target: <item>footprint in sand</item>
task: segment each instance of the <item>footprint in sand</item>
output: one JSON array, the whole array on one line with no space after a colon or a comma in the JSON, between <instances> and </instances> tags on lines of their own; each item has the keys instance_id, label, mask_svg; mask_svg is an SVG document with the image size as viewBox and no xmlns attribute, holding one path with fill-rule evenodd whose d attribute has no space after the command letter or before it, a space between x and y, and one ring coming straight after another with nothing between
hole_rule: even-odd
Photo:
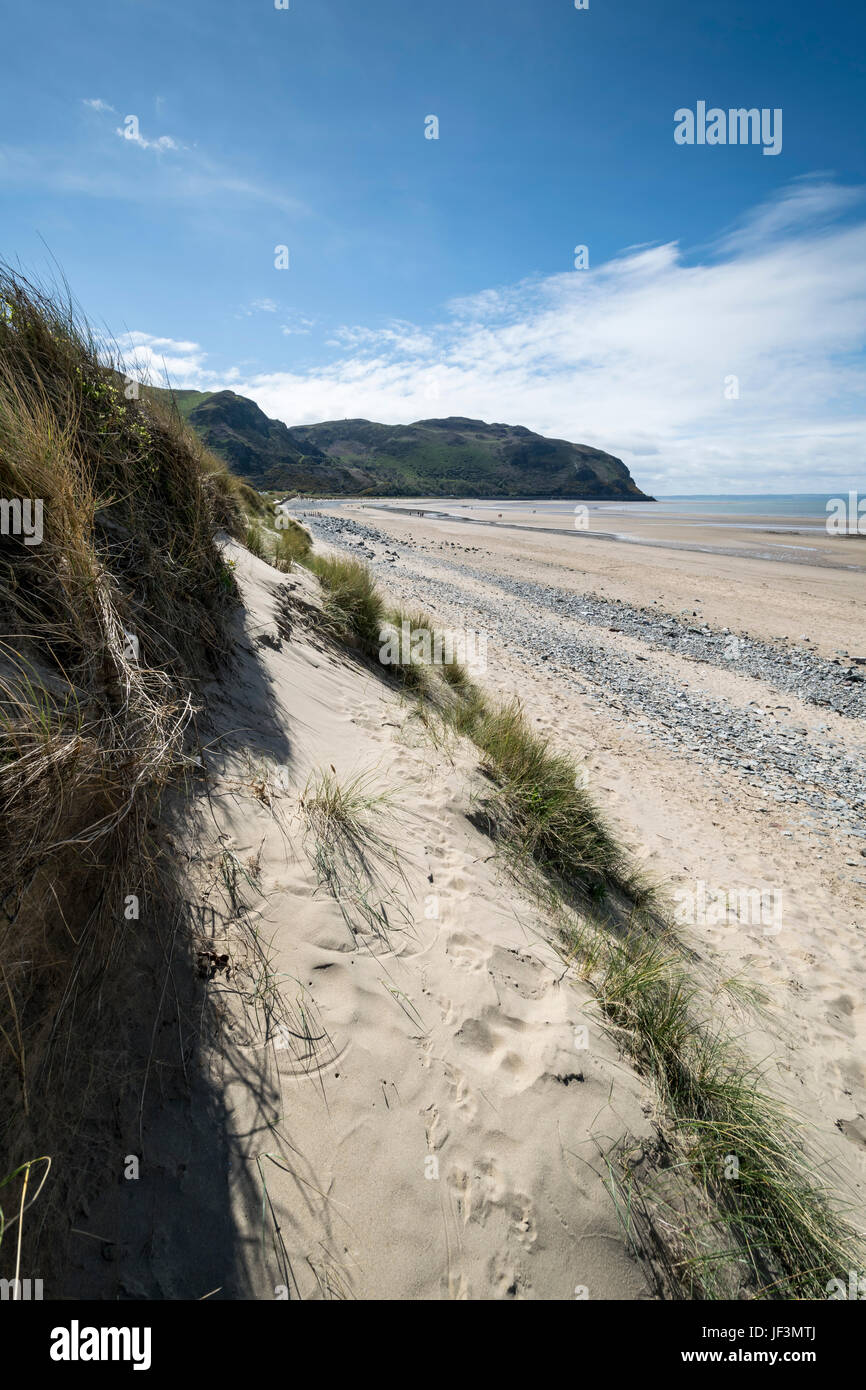
<instances>
[{"instance_id":1,"label":"footprint in sand","mask_svg":"<svg viewBox=\"0 0 866 1390\"><path fill-rule=\"evenodd\" d=\"M457 1214L465 1227L473 1217L473 1192L471 1175L463 1169L453 1168L447 1176L447 1184L454 1196Z\"/></svg>"},{"instance_id":2,"label":"footprint in sand","mask_svg":"<svg viewBox=\"0 0 866 1390\"><path fill-rule=\"evenodd\" d=\"M489 962L489 971L498 986L513 990L522 998L538 999L544 997L557 983L552 971L535 958L516 949L493 948Z\"/></svg>"},{"instance_id":3,"label":"footprint in sand","mask_svg":"<svg viewBox=\"0 0 866 1390\"><path fill-rule=\"evenodd\" d=\"M440 1010L442 1021L445 1026L450 1027L457 1022L458 1015L453 1001L445 996L432 996Z\"/></svg>"},{"instance_id":4,"label":"footprint in sand","mask_svg":"<svg viewBox=\"0 0 866 1390\"><path fill-rule=\"evenodd\" d=\"M526 1250L531 1250L537 1239L537 1228L533 1202L526 1194L510 1189L506 1176L490 1158L479 1161L471 1174L455 1167L448 1175L447 1182L456 1198L458 1211L465 1227L471 1220L485 1227L494 1212L501 1212L507 1218L509 1235Z\"/></svg>"},{"instance_id":5,"label":"footprint in sand","mask_svg":"<svg viewBox=\"0 0 866 1390\"><path fill-rule=\"evenodd\" d=\"M511 1195L507 1208L512 1232L520 1244L527 1249L531 1249L537 1239L537 1227L534 1214L534 1205L529 1197L524 1194L516 1192Z\"/></svg>"},{"instance_id":6,"label":"footprint in sand","mask_svg":"<svg viewBox=\"0 0 866 1390\"><path fill-rule=\"evenodd\" d=\"M439 1110L435 1103L427 1107L425 1111L421 1112L424 1119L428 1150L429 1153L434 1153L446 1143L451 1132L443 1121Z\"/></svg>"},{"instance_id":7,"label":"footprint in sand","mask_svg":"<svg viewBox=\"0 0 866 1390\"><path fill-rule=\"evenodd\" d=\"M452 1093L452 1105L464 1122L468 1124L474 1121L478 1113L478 1102L463 1073L451 1065L446 1063L444 1069L446 1078Z\"/></svg>"},{"instance_id":8,"label":"footprint in sand","mask_svg":"<svg viewBox=\"0 0 866 1390\"><path fill-rule=\"evenodd\" d=\"M858 1159L862 1162L866 1161L866 1121L861 1114L854 1120L837 1119L836 1126L840 1131L854 1146L858 1153Z\"/></svg>"},{"instance_id":9,"label":"footprint in sand","mask_svg":"<svg viewBox=\"0 0 866 1390\"><path fill-rule=\"evenodd\" d=\"M855 1001L848 995L842 994L836 997L827 1000L828 1007L825 1016L825 1021L835 1028L847 1038L852 1039L856 1037L857 1031L853 1017L856 1011Z\"/></svg>"},{"instance_id":10,"label":"footprint in sand","mask_svg":"<svg viewBox=\"0 0 866 1390\"><path fill-rule=\"evenodd\" d=\"M446 951L453 964L464 970L474 974L486 972L489 956L489 952L473 945L471 939L459 932L451 935L446 946Z\"/></svg>"},{"instance_id":11,"label":"footprint in sand","mask_svg":"<svg viewBox=\"0 0 866 1390\"><path fill-rule=\"evenodd\" d=\"M465 896L469 891L471 886L459 871L446 872L440 878L440 889L446 895L451 894L461 897Z\"/></svg>"},{"instance_id":12,"label":"footprint in sand","mask_svg":"<svg viewBox=\"0 0 866 1390\"><path fill-rule=\"evenodd\" d=\"M498 1254L489 1262L489 1283L495 1297L502 1299L523 1299L528 1292L529 1284L524 1273L503 1255Z\"/></svg>"}]
</instances>

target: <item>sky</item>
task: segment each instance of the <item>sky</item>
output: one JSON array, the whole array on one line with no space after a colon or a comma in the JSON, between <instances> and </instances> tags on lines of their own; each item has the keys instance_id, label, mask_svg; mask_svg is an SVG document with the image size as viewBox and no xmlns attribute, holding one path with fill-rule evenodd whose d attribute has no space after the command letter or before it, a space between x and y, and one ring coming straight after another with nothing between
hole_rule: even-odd
<instances>
[{"instance_id":1,"label":"sky","mask_svg":"<svg viewBox=\"0 0 866 1390\"><path fill-rule=\"evenodd\" d=\"M288 425L355 416L393 423L454 415L506 422L599 447L624 459L640 487L656 494L866 490L866 7L848 0L818 6L813 0L587 0L404 0L206 0L47 0L6 10L4 79L0 93L0 255L41 281L63 275L90 320L157 384L241 392ZM715 109L756 108L775 124L774 143L677 143L675 132L700 101Z\"/></svg>"}]
</instances>

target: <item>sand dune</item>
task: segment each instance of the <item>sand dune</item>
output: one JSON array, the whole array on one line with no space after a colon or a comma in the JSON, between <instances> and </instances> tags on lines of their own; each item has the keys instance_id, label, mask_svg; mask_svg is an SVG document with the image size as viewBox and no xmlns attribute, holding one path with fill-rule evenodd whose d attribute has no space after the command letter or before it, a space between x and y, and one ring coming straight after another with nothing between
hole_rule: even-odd
<instances>
[{"instance_id":1,"label":"sand dune","mask_svg":"<svg viewBox=\"0 0 866 1390\"><path fill-rule=\"evenodd\" d=\"M272 685L256 704L257 683L240 668L235 697L219 714L211 782L211 854L226 846L243 865L255 865L244 891L282 991L299 1016L313 1020L314 1042L251 1022L250 1010L237 1012L226 1056L215 1058L230 1109L237 1221L246 1235L248 1292L260 1297L469 1298L642 1298L650 1295L642 1272L628 1251L604 1179L604 1155L629 1136L651 1138L650 1095L602 1032L588 997L547 941L549 926L500 873L489 841L469 823L475 760L438 754L414 727L409 710L377 680L297 632L278 646L258 645L256 655ZM343 890L337 902L314 864L316 846L297 801L310 777L331 765L344 783L360 772L390 799L371 813L368 868L349 861L339 869ZM275 594L283 577L234 546L252 643L274 635ZM238 1074L230 1057L236 1037L259 1058L258 1084ZM231 753L233 732L243 725L243 756ZM229 927L226 946L240 960L243 952ZM262 1241L262 1180L270 1203ZM261 778L269 772L272 786L262 799Z\"/></svg>"},{"instance_id":2,"label":"sand dune","mask_svg":"<svg viewBox=\"0 0 866 1390\"><path fill-rule=\"evenodd\" d=\"M207 993L222 1019L207 1039L208 1076L189 1101L161 1106L166 1125L144 1135L154 1223L168 1232L155 1242L146 1212L123 1191L89 1214L88 1229L126 1232L120 1296L291 1299L649 1299L659 1297L658 1271L636 1258L607 1183L624 1155L655 1181L659 1103L607 1032L591 994L557 951L554 924L515 885L472 815L485 785L472 744L432 738L407 703L363 664L321 639L318 584L302 569L285 576L228 541L244 603L234 675L203 690L205 786L179 808L178 841L202 927L198 946L217 962ZM598 632L594 675L527 655L498 630L494 578L509 562L500 549L488 584L453 567L453 590L430 554L443 535L439 522L394 564L373 560L397 599L433 609L438 623L491 622L486 684L494 692L520 695L534 728L576 759L634 860L650 872L670 902L703 884L783 891L782 923L686 921L679 930L712 1021L724 1021L801 1123L817 1174L856 1217L863 1207L866 1094L861 842L850 833L842 854L823 811L804 819L800 803L768 800L736 764L721 764L691 743L685 722L665 744L605 683L624 651L646 665L646 679L711 696L721 710L778 709L781 696L770 684L653 649L629 634ZM363 801L354 840L330 840L316 808L325 787L354 785ZM811 741L857 739L851 718L785 696L785 721L802 720ZM76 1285L105 1297L105 1265L86 1241ZM632 574L616 568L618 585L643 598L641 561ZM741 623L749 614L738 574L729 573ZM597 576L571 569L562 583L588 590ZM197 1256L189 1247L186 1223L203 1234ZM539 557L513 563L531 578ZM544 616L527 607L518 620L541 624Z\"/></svg>"}]
</instances>

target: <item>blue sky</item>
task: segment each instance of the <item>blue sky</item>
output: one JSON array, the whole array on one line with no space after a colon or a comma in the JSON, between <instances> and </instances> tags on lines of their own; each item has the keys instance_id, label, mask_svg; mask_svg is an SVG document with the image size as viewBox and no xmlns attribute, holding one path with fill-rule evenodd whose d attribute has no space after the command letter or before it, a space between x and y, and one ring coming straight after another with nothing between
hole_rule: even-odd
<instances>
[{"instance_id":1,"label":"blue sky","mask_svg":"<svg viewBox=\"0 0 866 1390\"><path fill-rule=\"evenodd\" d=\"M854 3L593 0L580 12L571 0L294 0L282 11L269 0L50 0L7 11L0 130L1 253L37 276L50 273L47 246L86 311L159 379L165 363L176 385L240 390L289 423L356 415L391 421L455 414L502 420L597 445L625 458L640 485L657 492L820 490L863 485L866 306L866 18ZM674 143L674 111L704 100L710 106L782 109L783 142L778 156L754 145L684 146ZM588 246L589 269L574 269L574 246ZM274 268L277 245L289 246L290 269ZM439 119L439 140L424 139L427 116Z\"/></svg>"}]
</instances>

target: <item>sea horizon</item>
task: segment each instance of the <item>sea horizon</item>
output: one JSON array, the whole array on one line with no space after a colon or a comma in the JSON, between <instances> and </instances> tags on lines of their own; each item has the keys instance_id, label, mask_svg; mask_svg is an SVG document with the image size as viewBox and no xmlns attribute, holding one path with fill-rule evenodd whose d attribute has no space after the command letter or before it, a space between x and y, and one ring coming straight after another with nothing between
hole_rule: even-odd
<instances>
[{"instance_id":1,"label":"sea horizon","mask_svg":"<svg viewBox=\"0 0 866 1390\"><path fill-rule=\"evenodd\" d=\"M591 513L703 518L715 517L820 520L823 528L828 512L828 504L835 498L847 499L850 489L815 493L799 493L661 494L651 501L643 499L592 499L579 496L558 499L518 498L503 499L452 496L426 497L363 497L353 496L292 499L296 505L311 506L321 503L331 505L404 506L431 511L455 508L477 512L524 510L529 507L548 516L569 515L577 505L585 506Z\"/></svg>"}]
</instances>

